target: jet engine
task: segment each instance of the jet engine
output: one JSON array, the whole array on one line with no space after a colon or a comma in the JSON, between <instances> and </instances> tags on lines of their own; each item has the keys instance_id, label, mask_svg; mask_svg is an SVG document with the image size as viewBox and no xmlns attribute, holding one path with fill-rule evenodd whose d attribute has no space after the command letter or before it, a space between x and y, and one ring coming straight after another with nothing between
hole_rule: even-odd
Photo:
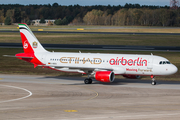
<instances>
[{"instance_id":1,"label":"jet engine","mask_svg":"<svg viewBox=\"0 0 180 120\"><path fill-rule=\"evenodd\" d=\"M114 72L110 71L98 71L94 74L96 75L94 76L97 81L106 82L113 82L115 78L115 76Z\"/></svg>"}]
</instances>

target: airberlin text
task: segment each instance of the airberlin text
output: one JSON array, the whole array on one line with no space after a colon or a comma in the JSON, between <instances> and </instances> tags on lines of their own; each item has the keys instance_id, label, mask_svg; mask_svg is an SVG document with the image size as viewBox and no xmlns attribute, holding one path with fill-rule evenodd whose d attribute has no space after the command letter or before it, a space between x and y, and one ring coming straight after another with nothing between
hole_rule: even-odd
<instances>
[{"instance_id":1,"label":"airberlin text","mask_svg":"<svg viewBox=\"0 0 180 120\"><path fill-rule=\"evenodd\" d=\"M120 60L118 57L116 59L112 58L111 60L110 58L109 64L112 65L120 65L120 64L124 66L126 65L131 66L137 66L135 65L140 66L147 66L147 60L145 59L139 58L132 60L134 59L125 59L123 56Z\"/></svg>"}]
</instances>

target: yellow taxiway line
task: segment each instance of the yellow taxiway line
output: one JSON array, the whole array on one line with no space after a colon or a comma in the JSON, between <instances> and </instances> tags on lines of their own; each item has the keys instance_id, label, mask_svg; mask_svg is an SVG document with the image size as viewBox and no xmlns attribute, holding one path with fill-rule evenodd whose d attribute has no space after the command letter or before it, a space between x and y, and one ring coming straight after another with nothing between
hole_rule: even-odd
<instances>
[{"instance_id":1,"label":"yellow taxiway line","mask_svg":"<svg viewBox=\"0 0 180 120\"><path fill-rule=\"evenodd\" d=\"M63 110L66 112L79 112L76 110Z\"/></svg>"}]
</instances>

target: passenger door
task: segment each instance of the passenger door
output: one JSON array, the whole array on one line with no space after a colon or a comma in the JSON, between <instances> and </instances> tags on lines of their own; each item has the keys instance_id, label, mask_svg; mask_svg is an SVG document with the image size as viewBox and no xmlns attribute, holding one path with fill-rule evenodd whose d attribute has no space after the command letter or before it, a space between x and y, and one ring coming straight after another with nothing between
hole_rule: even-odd
<instances>
[{"instance_id":1,"label":"passenger door","mask_svg":"<svg viewBox=\"0 0 180 120\"><path fill-rule=\"evenodd\" d=\"M148 69L152 69L153 67L153 56L148 59L148 63L147 67Z\"/></svg>"}]
</instances>

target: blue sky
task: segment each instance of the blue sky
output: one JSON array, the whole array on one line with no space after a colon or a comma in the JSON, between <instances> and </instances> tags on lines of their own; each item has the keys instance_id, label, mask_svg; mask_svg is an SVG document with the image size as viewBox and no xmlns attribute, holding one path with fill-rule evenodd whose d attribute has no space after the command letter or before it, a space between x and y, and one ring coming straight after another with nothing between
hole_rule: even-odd
<instances>
[{"instance_id":1,"label":"blue sky","mask_svg":"<svg viewBox=\"0 0 180 120\"><path fill-rule=\"evenodd\" d=\"M131 3L133 4L137 3L141 5L158 5L163 6L168 5L169 7L170 3L170 0L4 0L0 2L0 4L22 4L26 5L31 4L52 4L56 2L59 4L64 5L72 5L77 4L85 6L86 5L109 5L107 4L114 5L125 5L125 3Z\"/></svg>"}]
</instances>

